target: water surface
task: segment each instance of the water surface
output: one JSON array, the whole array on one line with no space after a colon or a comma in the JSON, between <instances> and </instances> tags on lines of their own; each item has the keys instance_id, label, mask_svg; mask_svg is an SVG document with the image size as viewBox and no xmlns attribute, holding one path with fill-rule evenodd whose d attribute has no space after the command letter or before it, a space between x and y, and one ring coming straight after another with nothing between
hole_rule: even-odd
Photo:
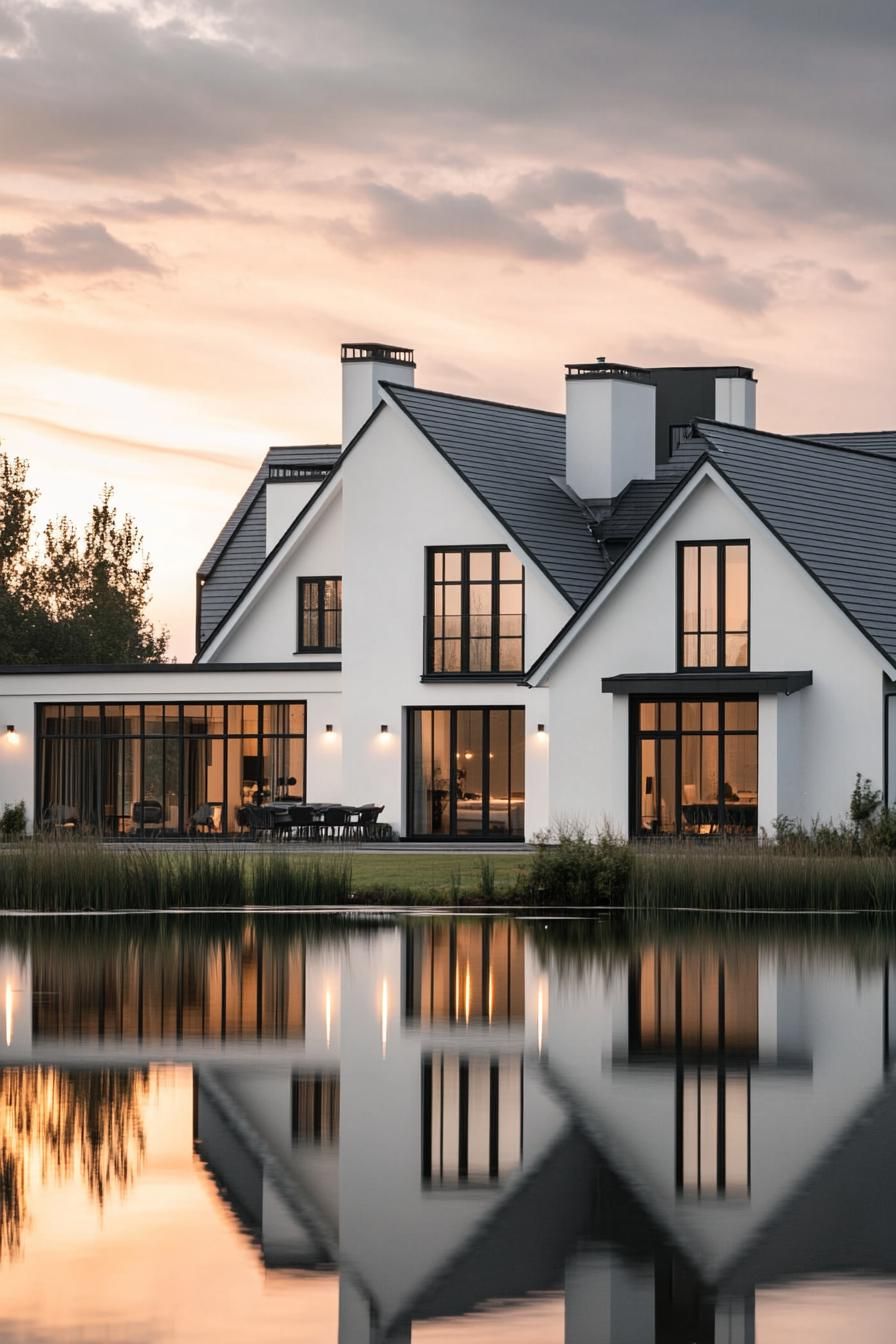
<instances>
[{"instance_id":1,"label":"water surface","mask_svg":"<svg viewBox=\"0 0 896 1344\"><path fill-rule=\"evenodd\" d=\"M712 930L701 924L628 928L612 922L497 919L191 916L170 919L22 920L0 924L0 1338L17 1341L294 1341L298 1343L687 1344L892 1339L896 1307L896 1099L891 1077L890 970L896 939L856 922Z\"/></svg>"}]
</instances>

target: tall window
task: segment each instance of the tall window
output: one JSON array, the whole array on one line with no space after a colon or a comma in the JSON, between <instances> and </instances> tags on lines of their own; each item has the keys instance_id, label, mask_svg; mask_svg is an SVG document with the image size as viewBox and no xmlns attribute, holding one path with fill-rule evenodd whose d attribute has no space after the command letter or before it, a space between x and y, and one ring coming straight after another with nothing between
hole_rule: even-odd
<instances>
[{"instance_id":1,"label":"tall window","mask_svg":"<svg viewBox=\"0 0 896 1344\"><path fill-rule=\"evenodd\" d=\"M633 833L644 837L675 834L755 836L758 823L758 702L755 697L719 699L639 701L632 699L633 733Z\"/></svg>"},{"instance_id":2,"label":"tall window","mask_svg":"<svg viewBox=\"0 0 896 1344\"><path fill-rule=\"evenodd\" d=\"M432 674L481 674L520 673L523 669L524 567L505 547L430 549L427 562L426 672Z\"/></svg>"},{"instance_id":3,"label":"tall window","mask_svg":"<svg viewBox=\"0 0 896 1344\"><path fill-rule=\"evenodd\" d=\"M298 652L341 652L342 592L342 577L330 577L298 578Z\"/></svg>"},{"instance_id":4,"label":"tall window","mask_svg":"<svg viewBox=\"0 0 896 1344\"><path fill-rule=\"evenodd\" d=\"M495 1184L516 1170L521 1164L523 1131L523 1061L519 1055L464 1055L451 1052L436 1052L422 1059L422 1150L421 1173L424 1187L453 1187Z\"/></svg>"},{"instance_id":5,"label":"tall window","mask_svg":"<svg viewBox=\"0 0 896 1344\"><path fill-rule=\"evenodd\" d=\"M749 542L726 542L722 543L682 543L679 548L679 666L684 669L718 670L725 668L747 668L749 664Z\"/></svg>"},{"instance_id":6,"label":"tall window","mask_svg":"<svg viewBox=\"0 0 896 1344\"><path fill-rule=\"evenodd\" d=\"M37 769L37 815L44 828L94 834L209 834L233 832L241 828L241 809L250 804L305 797L305 702L55 704L38 706Z\"/></svg>"}]
</instances>

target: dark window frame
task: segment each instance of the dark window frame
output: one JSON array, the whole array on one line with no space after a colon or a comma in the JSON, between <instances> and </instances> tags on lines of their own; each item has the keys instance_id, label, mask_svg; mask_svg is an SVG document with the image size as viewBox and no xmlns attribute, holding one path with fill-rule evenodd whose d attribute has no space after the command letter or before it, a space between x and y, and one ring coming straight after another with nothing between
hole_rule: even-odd
<instances>
[{"instance_id":1,"label":"dark window frame","mask_svg":"<svg viewBox=\"0 0 896 1344\"><path fill-rule=\"evenodd\" d=\"M297 578L297 630L296 653L342 653L342 614L343 608L342 575L328 575L302 575ZM315 605L317 617L319 639L318 643L309 643L304 640L305 587L313 584L318 585L317 601ZM337 612L338 640L336 644L322 643L326 614L333 611ZM338 583L338 607L328 608L325 603L326 583Z\"/></svg>"},{"instance_id":2,"label":"dark window frame","mask_svg":"<svg viewBox=\"0 0 896 1344\"><path fill-rule=\"evenodd\" d=\"M502 579L500 575L500 558L502 554L512 554L510 547L502 544L489 545L438 545L426 547L425 567L423 675L427 679L449 680L518 681L525 670L525 565L521 564L521 577L517 579ZM474 583L490 582L491 591L490 633L488 637L491 647L491 665L489 669L470 669L470 556L489 554L492 558L492 579ZM461 597L460 628L460 669L449 671L436 669L434 653L437 641L444 646L448 641L443 633L437 640L435 629L434 595L437 587L460 587ZM519 636L502 636L518 641L520 654L519 668L500 669L501 623L500 594L503 587L517 587L521 591ZM435 580L435 558L449 554L461 556L461 578L457 581Z\"/></svg>"},{"instance_id":3,"label":"dark window frame","mask_svg":"<svg viewBox=\"0 0 896 1344\"><path fill-rule=\"evenodd\" d=\"M301 796L307 799L308 749L308 699L271 699L141 700L132 698L120 700L105 697L101 700L72 702L51 700L34 702L35 769L34 818L38 826L44 811L44 741L78 743L84 742L99 743L110 741L140 742L139 801L145 801L146 777L146 742L166 742L177 746L177 791L179 815L177 835L189 834L189 819L185 814L185 748L187 743L244 741L255 740L259 759L263 756L263 743L268 740L288 741L294 740L303 742ZM71 709L80 711L83 724L83 709L98 708L99 731L95 733L47 733L44 729L45 711ZM269 706L302 706L303 732L274 732L265 730L264 709ZM223 708L222 728L220 732L187 733L184 710L201 705L219 705ZM135 733L106 729L108 706L138 708L139 729ZM161 708L165 717L169 708L177 709L177 732L147 733L146 708ZM256 733L230 732L229 727L229 708L253 706L258 714ZM226 820L230 806L226 755L227 745L222 766L222 822ZM106 800L102 771L96 799L99 815L103 817ZM225 830L222 834L236 834Z\"/></svg>"},{"instance_id":4,"label":"dark window frame","mask_svg":"<svg viewBox=\"0 0 896 1344\"><path fill-rule=\"evenodd\" d=\"M712 736L712 730L682 729L682 708L683 703L716 704L719 709L719 727L715 734L718 738L718 778L719 782L718 823L717 839L724 835L725 813L724 784L724 763L725 741L727 737L750 736L759 738L759 697L754 694L723 693L712 695L685 694L629 697L629 834L632 839L675 839L688 838L688 832L682 830L681 772L683 736ZM654 838L641 831L640 794L641 763L640 746L645 737L659 743L663 739L675 741L675 771L678 784L675 800L675 831L670 833L657 832ZM640 726L640 709L643 704L676 704L676 726L673 730L661 728L642 730ZM723 706L732 702L756 704L757 710L757 725L755 729L730 729L725 726Z\"/></svg>"},{"instance_id":5,"label":"dark window frame","mask_svg":"<svg viewBox=\"0 0 896 1344\"><path fill-rule=\"evenodd\" d=\"M507 842L522 843L525 837L526 773L526 730L525 707L520 705L453 705L429 704L408 706L405 711L405 759L406 839L418 842L470 841L474 843ZM414 789L414 751L416 739L416 714L420 712L447 712L451 715L449 759L455 761L457 753L457 714L467 712L479 712L483 714L482 752L484 757L482 810L483 826L482 831L459 834L457 828L457 783L449 790L449 828L447 833L416 832L413 828L415 818L413 805ZM521 831L493 831L488 828L491 818L489 801L491 781L490 750L490 713L494 711L517 711L523 715L523 826ZM513 721L509 718L509 732Z\"/></svg>"},{"instance_id":6,"label":"dark window frame","mask_svg":"<svg viewBox=\"0 0 896 1344\"><path fill-rule=\"evenodd\" d=\"M748 538L727 538L723 539L687 540L677 542L676 573L676 605L677 671L708 672L730 670L749 671L751 663L752 588L751 581L751 546ZM700 615L699 590L699 559L698 564L698 593L697 612L698 628L694 631L686 631L684 627L684 581L685 551L691 548L699 549L705 547L714 547L717 553L716 570L716 630L703 632L699 626ZM745 547L747 554L747 631L728 631L726 627L725 554L728 547ZM725 659L726 640L727 634L745 634L747 654L745 663L729 664ZM701 634L713 634L717 637L717 661L713 664L699 663L699 646ZM685 662L685 635L696 635L698 642L698 663Z\"/></svg>"}]
</instances>

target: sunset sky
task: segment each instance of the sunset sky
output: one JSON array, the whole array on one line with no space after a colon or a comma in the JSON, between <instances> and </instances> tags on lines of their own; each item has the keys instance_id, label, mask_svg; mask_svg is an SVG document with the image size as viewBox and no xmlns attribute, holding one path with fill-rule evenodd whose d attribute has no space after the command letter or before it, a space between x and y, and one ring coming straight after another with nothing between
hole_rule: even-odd
<instances>
[{"instance_id":1,"label":"sunset sky","mask_svg":"<svg viewBox=\"0 0 896 1344\"><path fill-rule=\"evenodd\" d=\"M602 355L636 363L747 362L758 370L760 426L789 431L895 428L893 342L896 175L894 164L896 7L891 0L558 0L378 0L207 0L83 3L0 0L0 436L7 451L29 458L43 517L65 509L80 521L105 480L141 526L155 566L153 618L170 625L178 658L193 656L193 572L269 444L334 441L339 437L339 342L374 338L416 347L419 385L560 409L564 362Z\"/></svg>"}]
</instances>

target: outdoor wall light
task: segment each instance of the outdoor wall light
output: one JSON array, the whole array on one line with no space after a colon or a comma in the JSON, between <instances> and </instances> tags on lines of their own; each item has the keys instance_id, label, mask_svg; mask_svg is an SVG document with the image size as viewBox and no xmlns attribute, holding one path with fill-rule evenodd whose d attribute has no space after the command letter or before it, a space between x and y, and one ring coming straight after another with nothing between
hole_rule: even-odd
<instances>
[{"instance_id":1,"label":"outdoor wall light","mask_svg":"<svg viewBox=\"0 0 896 1344\"><path fill-rule=\"evenodd\" d=\"M380 733L383 735L387 735L389 731L388 723L382 723L380 726Z\"/></svg>"},{"instance_id":2,"label":"outdoor wall light","mask_svg":"<svg viewBox=\"0 0 896 1344\"><path fill-rule=\"evenodd\" d=\"M334 730L332 722L325 725L325 733L328 735L332 735Z\"/></svg>"},{"instance_id":3,"label":"outdoor wall light","mask_svg":"<svg viewBox=\"0 0 896 1344\"><path fill-rule=\"evenodd\" d=\"M10 745L15 745L19 742L19 737L14 724L7 724L6 730L7 740Z\"/></svg>"},{"instance_id":4,"label":"outdoor wall light","mask_svg":"<svg viewBox=\"0 0 896 1344\"><path fill-rule=\"evenodd\" d=\"M537 734L541 737L545 737L546 733L545 723L537 723Z\"/></svg>"}]
</instances>

